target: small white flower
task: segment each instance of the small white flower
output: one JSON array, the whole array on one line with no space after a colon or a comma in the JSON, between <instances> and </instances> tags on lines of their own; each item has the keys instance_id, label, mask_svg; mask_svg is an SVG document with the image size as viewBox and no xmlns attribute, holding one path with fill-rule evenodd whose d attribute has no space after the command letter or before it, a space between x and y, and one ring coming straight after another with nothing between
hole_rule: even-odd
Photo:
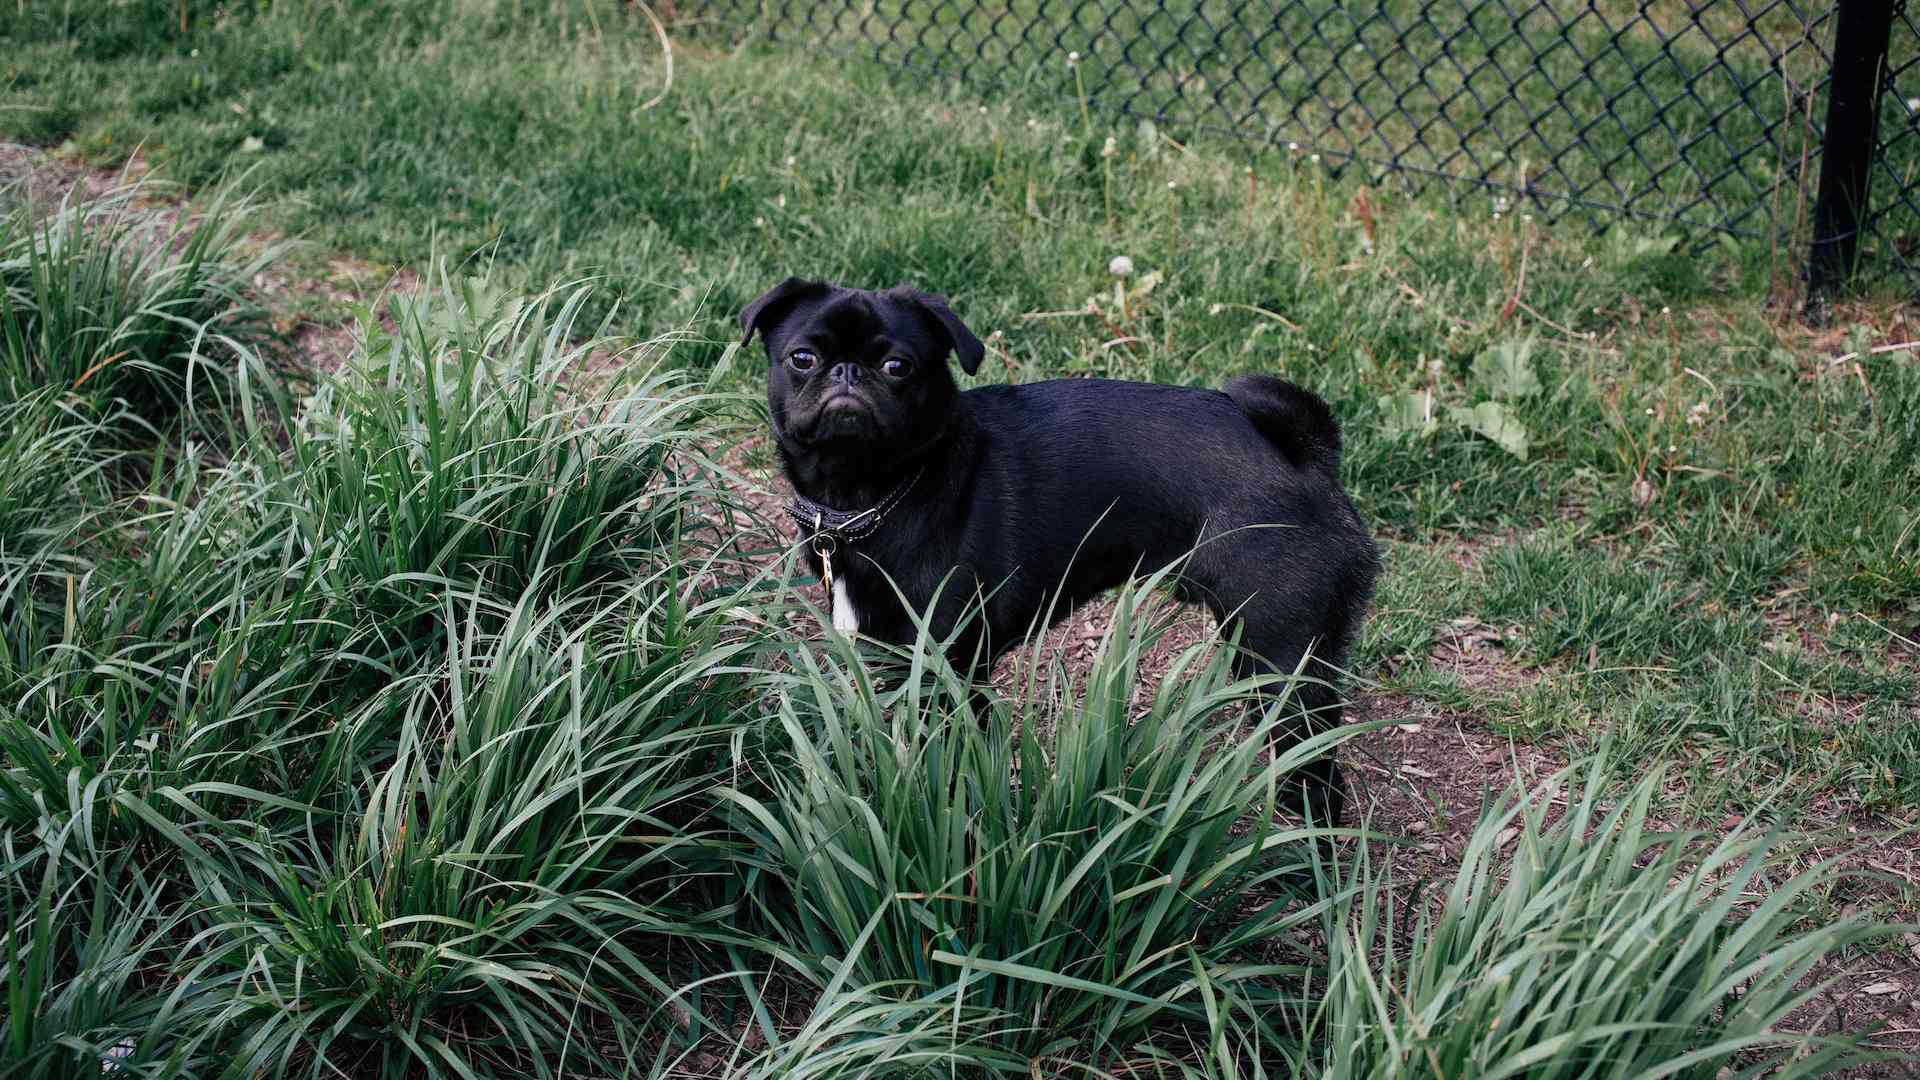
<instances>
[{"instance_id":1,"label":"small white flower","mask_svg":"<svg viewBox=\"0 0 1920 1080\"><path fill-rule=\"evenodd\" d=\"M1920 113L1920 97L1906 99L1906 107L1911 112ZM197 55L197 49L194 54Z\"/></svg>"},{"instance_id":2,"label":"small white flower","mask_svg":"<svg viewBox=\"0 0 1920 1080\"><path fill-rule=\"evenodd\" d=\"M1134 270L1134 264L1130 257L1124 254L1113 256L1108 265L1108 273L1118 277L1125 277Z\"/></svg>"},{"instance_id":3,"label":"small white flower","mask_svg":"<svg viewBox=\"0 0 1920 1080\"><path fill-rule=\"evenodd\" d=\"M1298 143L1294 141L1289 141L1287 145L1288 152L1297 152L1300 148Z\"/></svg>"},{"instance_id":4,"label":"small white flower","mask_svg":"<svg viewBox=\"0 0 1920 1080\"><path fill-rule=\"evenodd\" d=\"M789 155L786 159L786 166L790 168L794 167L797 163L797 157L793 155Z\"/></svg>"},{"instance_id":5,"label":"small white flower","mask_svg":"<svg viewBox=\"0 0 1920 1080\"><path fill-rule=\"evenodd\" d=\"M1664 315L1670 315L1671 311L1670 307L1663 306L1660 312Z\"/></svg>"},{"instance_id":6,"label":"small white flower","mask_svg":"<svg viewBox=\"0 0 1920 1080\"><path fill-rule=\"evenodd\" d=\"M1076 51L1070 51L1067 58L1070 65L1076 65L1080 60L1080 54Z\"/></svg>"},{"instance_id":7,"label":"small white flower","mask_svg":"<svg viewBox=\"0 0 1920 1080\"><path fill-rule=\"evenodd\" d=\"M776 197L776 205L781 208L786 207L786 197L784 193L782 193Z\"/></svg>"},{"instance_id":8,"label":"small white flower","mask_svg":"<svg viewBox=\"0 0 1920 1080\"><path fill-rule=\"evenodd\" d=\"M200 54L200 50L197 48L193 48L195 49L190 50L190 57L194 58L198 58Z\"/></svg>"},{"instance_id":9,"label":"small white flower","mask_svg":"<svg viewBox=\"0 0 1920 1080\"><path fill-rule=\"evenodd\" d=\"M1677 452L1678 448L1676 445L1669 444L1667 448L1667 453L1672 454Z\"/></svg>"},{"instance_id":10,"label":"small white flower","mask_svg":"<svg viewBox=\"0 0 1920 1080\"><path fill-rule=\"evenodd\" d=\"M1037 120L1031 117L1027 119L1026 124L1027 128L1032 129L1037 128Z\"/></svg>"},{"instance_id":11,"label":"small white flower","mask_svg":"<svg viewBox=\"0 0 1920 1080\"><path fill-rule=\"evenodd\" d=\"M755 228L764 227L766 223L764 217L755 216L754 222Z\"/></svg>"},{"instance_id":12,"label":"small white flower","mask_svg":"<svg viewBox=\"0 0 1920 1080\"><path fill-rule=\"evenodd\" d=\"M981 105L978 110L980 114L984 115L989 112L987 105Z\"/></svg>"},{"instance_id":13,"label":"small white flower","mask_svg":"<svg viewBox=\"0 0 1920 1080\"><path fill-rule=\"evenodd\" d=\"M1645 414L1650 416L1655 415L1655 409L1651 407L1645 408Z\"/></svg>"},{"instance_id":14,"label":"small white flower","mask_svg":"<svg viewBox=\"0 0 1920 1080\"><path fill-rule=\"evenodd\" d=\"M1309 156L1309 162L1313 164L1318 164L1321 159L1319 154L1316 153Z\"/></svg>"},{"instance_id":15,"label":"small white flower","mask_svg":"<svg viewBox=\"0 0 1920 1080\"><path fill-rule=\"evenodd\" d=\"M1224 306L1219 303L1215 303L1209 306L1209 316L1217 316L1224 310Z\"/></svg>"},{"instance_id":16,"label":"small white flower","mask_svg":"<svg viewBox=\"0 0 1920 1080\"><path fill-rule=\"evenodd\" d=\"M1176 189L1176 182L1170 179L1167 183L1167 189L1171 191Z\"/></svg>"},{"instance_id":17,"label":"small white flower","mask_svg":"<svg viewBox=\"0 0 1920 1080\"><path fill-rule=\"evenodd\" d=\"M1105 141L1101 151L1101 157L1107 159L1115 157L1118 151L1117 146L1117 140L1112 136L1108 136Z\"/></svg>"}]
</instances>

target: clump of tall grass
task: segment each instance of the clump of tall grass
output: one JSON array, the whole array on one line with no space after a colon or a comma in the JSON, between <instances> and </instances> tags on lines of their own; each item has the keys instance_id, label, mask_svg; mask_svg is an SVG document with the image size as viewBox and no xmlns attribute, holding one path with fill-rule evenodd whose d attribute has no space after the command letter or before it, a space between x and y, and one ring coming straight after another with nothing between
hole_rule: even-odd
<instances>
[{"instance_id":1,"label":"clump of tall grass","mask_svg":"<svg viewBox=\"0 0 1920 1080\"><path fill-rule=\"evenodd\" d=\"M89 199L76 191L51 211L27 201L13 201L0 221L0 396L17 398L38 388L60 388L96 404L120 400L135 414L152 420L203 407L217 417L241 405L250 385L269 378L262 348L274 337L267 314L254 295L254 278L280 258L281 246L259 245L249 253L250 203L230 190L215 195L203 211L153 209L144 203L153 187L134 182Z\"/></svg>"},{"instance_id":2,"label":"clump of tall grass","mask_svg":"<svg viewBox=\"0 0 1920 1080\"><path fill-rule=\"evenodd\" d=\"M55 1072L91 1055L134 1067L214 1069L223 1061L294 1074L363 1067L497 1075L593 1067L651 1047L704 940L723 938L715 819L698 795L718 782L725 747L754 723L744 677L763 641L716 553L688 537L728 500L688 451L707 436L701 396L679 380L639 373L582 381L569 302L476 302L470 290L413 307L336 383L322 382L290 448L259 434L222 455L182 446L117 510L112 543L69 576L34 631L8 631L7 701L0 708L0 887L8 917L0 964L17 1001L14 1039ZM157 899L151 915L101 923L154 941L129 979L79 932L137 887ZM124 1010L94 1010L91 986L123 990ZM72 1027L105 1016L83 1040Z\"/></svg>"},{"instance_id":3,"label":"clump of tall grass","mask_svg":"<svg viewBox=\"0 0 1920 1080\"><path fill-rule=\"evenodd\" d=\"M62 582L87 566L80 554L90 525L111 500L110 471L121 454L110 446L113 420L88 415L60 390L42 387L17 398L0 399L0 647L0 689L8 685L7 673L21 663L24 654L33 652L42 627L61 620Z\"/></svg>"},{"instance_id":4,"label":"clump of tall grass","mask_svg":"<svg viewBox=\"0 0 1920 1080\"><path fill-rule=\"evenodd\" d=\"M0 926L0 983L4 984L6 1012L0 1023L0 1051L10 1077L51 1080L99 1073L106 1065L145 1075L173 1075L189 1064L165 1036L170 1021L193 1003L199 987L183 985L174 997L148 992L148 981L165 970L182 924L180 916L167 914L156 883L135 878L97 882L84 902L58 892L53 878L44 879L23 905L11 889L5 892L5 924ZM88 871L98 878L114 875L117 867L103 862Z\"/></svg>"},{"instance_id":5,"label":"clump of tall grass","mask_svg":"<svg viewBox=\"0 0 1920 1080\"><path fill-rule=\"evenodd\" d=\"M621 365L584 377L581 368L609 348L577 323L589 290L581 288L526 299L505 297L476 282L443 279L440 291L398 305L397 329L390 333L371 317L361 323L362 345L337 378L323 384L305 410L294 446L294 532L288 539L315 592L342 601L375 639L374 656L405 649L412 631L434 615L444 594L470 592L510 602L536 583L548 595L656 571L663 561L689 556L690 501L711 494L698 463L699 433L709 402L682 374L660 368L653 347L626 351Z\"/></svg>"},{"instance_id":6,"label":"clump of tall grass","mask_svg":"<svg viewBox=\"0 0 1920 1080\"><path fill-rule=\"evenodd\" d=\"M697 795L724 776L722 750L744 719L729 670L754 643L720 641L729 618L724 606L695 606L680 625L674 649L659 653L635 643L624 624L638 613L632 605L608 605L581 618L530 589L495 636L450 617L445 662L399 681L341 724L333 736L353 746L326 815L279 833L219 877L223 903L209 933L210 969L229 973L209 1038L237 1041L246 1072L322 1076L376 1062L384 1073L446 1068L486 1075L621 1071L608 1049L637 1056L673 1023L678 982L698 973L702 942L729 936L715 892L700 881L720 866L718 821L703 815ZM638 593L681 584L664 580L636 585Z\"/></svg>"},{"instance_id":7,"label":"clump of tall grass","mask_svg":"<svg viewBox=\"0 0 1920 1080\"><path fill-rule=\"evenodd\" d=\"M1267 746L1282 724L1286 683L1261 702L1256 682L1235 680L1228 650L1191 649L1179 657L1151 701L1135 704L1140 660L1164 628L1140 617L1138 602L1153 581L1121 592L1111 630L1080 688L976 711L975 689L940 658L939 642L919 641L898 684L886 688L846 653L799 657L794 675L774 683L782 748L758 765L768 793L728 792L762 875L753 898L781 964L820 987L844 986L999 1016L994 1046L1033 1058L1108 1056L1122 1052L1155 1026L1203 1023L1208 1010L1194 972L1204 969L1232 994L1268 1007L1293 1002L1307 975L1302 966L1254 959L1314 920L1310 849L1325 832L1285 824L1290 772L1354 730L1330 733L1271 756Z\"/></svg>"},{"instance_id":8,"label":"clump of tall grass","mask_svg":"<svg viewBox=\"0 0 1920 1080\"><path fill-rule=\"evenodd\" d=\"M1807 902L1843 856L1794 871L1787 867L1783 832L1763 825L1743 825L1724 836L1655 832L1649 817L1665 776L1656 768L1609 807L1604 758L1570 766L1529 793L1516 786L1488 806L1466 844L1458 874L1438 899L1398 893L1385 873L1364 857L1344 877L1325 877L1323 888L1343 898L1322 919L1329 958L1318 1005L1306 1023L1317 1039L1317 1069L1330 1076L1383 1078L1444 1076L1617 1077L1816 1076L1868 1060L1857 1033L1829 1036L1796 1033L1819 1022L1797 1014L1827 985L1813 975L1819 963L1890 930L1861 918L1821 919Z\"/></svg>"}]
</instances>

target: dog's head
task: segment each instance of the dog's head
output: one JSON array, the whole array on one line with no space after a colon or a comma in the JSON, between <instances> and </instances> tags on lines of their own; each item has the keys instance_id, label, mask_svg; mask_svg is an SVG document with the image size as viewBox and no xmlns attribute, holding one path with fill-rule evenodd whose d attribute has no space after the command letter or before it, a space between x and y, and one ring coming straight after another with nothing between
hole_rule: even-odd
<instances>
[{"instance_id":1,"label":"dog's head","mask_svg":"<svg viewBox=\"0 0 1920 1080\"><path fill-rule=\"evenodd\" d=\"M985 347L940 298L904 285L880 292L842 288L827 283L790 278L750 303L740 314L744 345L760 332L770 361L769 400L776 437L789 448L804 451L839 449L905 453L931 442L946 428L958 389L945 361L952 353L968 375L977 371Z\"/></svg>"}]
</instances>

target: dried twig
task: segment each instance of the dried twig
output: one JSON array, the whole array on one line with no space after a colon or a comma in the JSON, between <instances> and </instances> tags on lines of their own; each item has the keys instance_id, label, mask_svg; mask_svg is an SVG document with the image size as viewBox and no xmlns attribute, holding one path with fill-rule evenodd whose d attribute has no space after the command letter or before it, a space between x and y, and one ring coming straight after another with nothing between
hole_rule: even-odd
<instances>
[{"instance_id":1,"label":"dried twig","mask_svg":"<svg viewBox=\"0 0 1920 1080\"><path fill-rule=\"evenodd\" d=\"M1502 325L1507 322L1522 303L1521 297L1524 291L1527 266L1533 232L1531 226L1523 226L1523 247L1514 290L1500 312L1497 322Z\"/></svg>"},{"instance_id":2,"label":"dried twig","mask_svg":"<svg viewBox=\"0 0 1920 1080\"><path fill-rule=\"evenodd\" d=\"M670 91L674 78L673 52L671 43L664 25L648 4L637 0L632 0L632 5L644 14L653 27L662 49L665 68L665 82L660 92L640 106L640 110L649 110L663 101Z\"/></svg>"}]
</instances>

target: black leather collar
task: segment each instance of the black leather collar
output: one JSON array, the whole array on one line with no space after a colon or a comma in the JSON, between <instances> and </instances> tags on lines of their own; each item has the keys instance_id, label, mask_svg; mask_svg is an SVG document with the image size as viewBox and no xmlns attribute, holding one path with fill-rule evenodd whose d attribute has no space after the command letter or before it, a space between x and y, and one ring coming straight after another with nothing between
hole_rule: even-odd
<instances>
[{"instance_id":1,"label":"black leather collar","mask_svg":"<svg viewBox=\"0 0 1920 1080\"><path fill-rule=\"evenodd\" d=\"M857 512L836 510L815 502L796 492L784 511L813 539L827 537L838 543L850 543L864 539L878 530L889 513L898 506L926 472L924 465L875 505Z\"/></svg>"}]
</instances>

